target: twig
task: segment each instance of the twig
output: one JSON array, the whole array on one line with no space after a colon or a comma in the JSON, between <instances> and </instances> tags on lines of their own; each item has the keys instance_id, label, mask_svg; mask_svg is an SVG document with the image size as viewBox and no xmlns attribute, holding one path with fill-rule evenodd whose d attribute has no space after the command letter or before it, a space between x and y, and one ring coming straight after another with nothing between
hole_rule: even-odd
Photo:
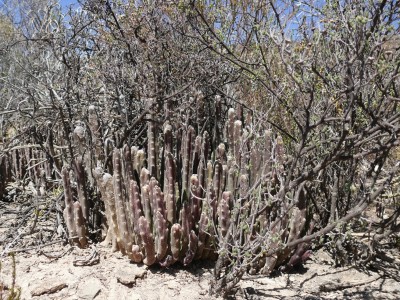
<instances>
[{"instance_id":1,"label":"twig","mask_svg":"<svg viewBox=\"0 0 400 300\"><path fill-rule=\"evenodd\" d=\"M64 251L60 254L54 255L48 254L44 252L40 249L38 253L39 255L43 255L48 258L51 259L57 259L61 258L67 254L67 253L71 252L74 248L75 247L71 246L66 250Z\"/></svg>"},{"instance_id":2,"label":"twig","mask_svg":"<svg viewBox=\"0 0 400 300\"><path fill-rule=\"evenodd\" d=\"M0 256L0 257L4 255L4 254L8 255L10 253L14 253L25 252L27 251L40 249L44 247L59 243L60 242L64 242L64 240L57 240L45 244L33 247L29 247L20 249L6 250L4 250Z\"/></svg>"},{"instance_id":3,"label":"twig","mask_svg":"<svg viewBox=\"0 0 400 300\"><path fill-rule=\"evenodd\" d=\"M381 276L376 276L369 281L351 282L347 282L341 283L331 282L323 284L319 287L319 290L322 292L331 292L339 290L342 290L355 287L357 286L361 286L369 284L381 278Z\"/></svg>"},{"instance_id":4,"label":"twig","mask_svg":"<svg viewBox=\"0 0 400 300\"><path fill-rule=\"evenodd\" d=\"M76 259L73 261L73 265L76 266L91 266L99 263L100 261L100 256L95 246L93 245L91 245L92 252L90 256L88 258L82 259Z\"/></svg>"}]
</instances>

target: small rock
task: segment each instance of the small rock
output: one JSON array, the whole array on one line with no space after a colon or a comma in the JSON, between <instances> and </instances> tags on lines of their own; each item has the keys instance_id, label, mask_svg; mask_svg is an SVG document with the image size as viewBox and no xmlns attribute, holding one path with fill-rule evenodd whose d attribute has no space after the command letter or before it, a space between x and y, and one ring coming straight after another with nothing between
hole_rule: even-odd
<instances>
[{"instance_id":1,"label":"small rock","mask_svg":"<svg viewBox=\"0 0 400 300\"><path fill-rule=\"evenodd\" d=\"M133 265L133 267L129 269L136 278L141 278L139 279L145 278L143 277L147 274L148 268L148 267L144 265L143 266Z\"/></svg>"},{"instance_id":2,"label":"small rock","mask_svg":"<svg viewBox=\"0 0 400 300\"><path fill-rule=\"evenodd\" d=\"M107 299L108 300L127 300L132 298L129 296L130 292L132 292L133 289L122 286L118 282L116 278L112 278L110 283L108 296Z\"/></svg>"},{"instance_id":3,"label":"small rock","mask_svg":"<svg viewBox=\"0 0 400 300\"><path fill-rule=\"evenodd\" d=\"M134 266L127 268L122 269L118 269L116 273L116 277L118 281L119 282L125 285L131 285L135 284L137 278L142 278L146 275L147 271L147 267L141 267L134 265Z\"/></svg>"},{"instance_id":4,"label":"small rock","mask_svg":"<svg viewBox=\"0 0 400 300\"><path fill-rule=\"evenodd\" d=\"M79 285L77 292L79 299L90 300L94 299L100 292L102 287L100 280L97 278L91 278L87 280L83 280Z\"/></svg>"},{"instance_id":5,"label":"small rock","mask_svg":"<svg viewBox=\"0 0 400 300\"><path fill-rule=\"evenodd\" d=\"M55 293L67 287L67 285L65 282L58 280L46 280L44 281L43 281L31 291L31 295L34 296L40 296L46 294L50 294Z\"/></svg>"}]
</instances>

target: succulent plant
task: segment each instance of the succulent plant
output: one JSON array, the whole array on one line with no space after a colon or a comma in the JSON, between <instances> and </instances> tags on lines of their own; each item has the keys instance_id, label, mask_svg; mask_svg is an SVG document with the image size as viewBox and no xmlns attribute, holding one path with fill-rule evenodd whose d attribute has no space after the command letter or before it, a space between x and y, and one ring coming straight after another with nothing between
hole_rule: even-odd
<instances>
[{"instance_id":1,"label":"succulent plant","mask_svg":"<svg viewBox=\"0 0 400 300\"><path fill-rule=\"evenodd\" d=\"M69 170L65 167L63 167L62 172L62 176L64 191L64 199L65 203L64 216L66 223L69 235L70 242L73 244L78 244L76 225L75 221L74 206L74 202L72 196L72 191L70 183Z\"/></svg>"},{"instance_id":2,"label":"succulent plant","mask_svg":"<svg viewBox=\"0 0 400 300\"><path fill-rule=\"evenodd\" d=\"M174 127L167 120L162 127L163 139L158 139L157 132L161 132L152 114L148 114L147 129L147 153L138 147L125 145L120 149L114 147L111 139L105 142L105 157L112 152L112 163L107 167L113 174L105 173L101 167L92 170L105 205L105 214L108 226L106 243L112 243L114 250L120 250L135 262L142 262L148 265L158 263L164 267L179 261L186 266L196 259L216 259L219 245L226 245L233 236L237 221L250 220L249 226L240 228L240 240L235 242L236 246L250 243L254 235L261 234L266 236L265 245L252 248L251 255L259 258L247 263L249 272L268 274L279 265L289 268L307 256L307 243L293 248L282 247L282 243L288 243L302 236L306 223L305 196L303 188L296 191L291 203L286 197L279 205L267 202L269 195L262 192L267 187L271 193L277 193L275 187L283 177L283 168L287 159L282 138L278 135L274 139L271 130L258 134L249 132L252 128L252 115L247 113L243 129L242 110L228 109L223 141L216 143L218 137L211 142L207 131L198 136L191 125ZM84 247L87 243L85 222L89 217L86 189L86 172L81 155L74 160L74 171L77 182L78 203L73 201L68 169L63 168L62 172L65 194L65 217L71 242ZM93 139L97 139L99 130L93 109L89 108L89 125ZM77 126L74 133L77 143L81 143L85 135L84 128ZM265 257L262 253L276 248L278 253ZM203 114L200 110L195 118L203 121ZM199 104L203 96L199 93L196 98ZM216 125L213 132L222 132ZM259 193L260 197L254 197L253 192ZM158 152L158 142L162 151ZM259 214L260 206L264 207Z\"/></svg>"}]
</instances>

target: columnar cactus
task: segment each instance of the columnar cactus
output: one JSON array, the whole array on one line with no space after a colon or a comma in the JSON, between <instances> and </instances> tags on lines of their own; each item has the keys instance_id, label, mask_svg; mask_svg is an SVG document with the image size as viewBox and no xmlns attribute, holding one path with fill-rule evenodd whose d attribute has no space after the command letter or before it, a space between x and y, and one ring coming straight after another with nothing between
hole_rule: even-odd
<instances>
[{"instance_id":1,"label":"columnar cactus","mask_svg":"<svg viewBox=\"0 0 400 300\"><path fill-rule=\"evenodd\" d=\"M122 149L123 161L123 165L125 174L124 175L125 184L128 188L130 180L134 180L134 170L133 166L131 153L131 149L128 145L124 145Z\"/></svg>"},{"instance_id":2,"label":"columnar cactus","mask_svg":"<svg viewBox=\"0 0 400 300\"><path fill-rule=\"evenodd\" d=\"M11 168L10 164L9 157L8 155L3 154L1 155L0 156L0 199L5 191L5 189L7 184L11 179Z\"/></svg>"},{"instance_id":3,"label":"columnar cactus","mask_svg":"<svg viewBox=\"0 0 400 300\"><path fill-rule=\"evenodd\" d=\"M161 197L161 190L160 190L158 181L153 177L151 177L149 184L149 193L151 212L152 216L155 216L157 211L164 212L165 208L163 206L164 202L160 199Z\"/></svg>"},{"instance_id":4,"label":"columnar cactus","mask_svg":"<svg viewBox=\"0 0 400 300\"><path fill-rule=\"evenodd\" d=\"M89 206L86 187L86 183L85 172L82 160L80 156L74 159L74 170L76 178L77 184L78 199L82 210L84 221L87 221L89 218Z\"/></svg>"},{"instance_id":5,"label":"columnar cactus","mask_svg":"<svg viewBox=\"0 0 400 300\"><path fill-rule=\"evenodd\" d=\"M156 142L156 128L153 121L154 117L152 114L148 114L149 121L148 122L148 129L147 133L148 139L148 151L147 149L148 158L147 163L148 161L148 169L150 173L151 176L153 176L157 177L157 163Z\"/></svg>"},{"instance_id":6,"label":"columnar cactus","mask_svg":"<svg viewBox=\"0 0 400 300\"><path fill-rule=\"evenodd\" d=\"M235 197L236 194L236 190L238 179L238 175L239 173L238 168L235 163L234 157L232 156L228 156L227 161L227 168L226 189L227 191L231 191Z\"/></svg>"},{"instance_id":7,"label":"columnar cactus","mask_svg":"<svg viewBox=\"0 0 400 300\"><path fill-rule=\"evenodd\" d=\"M78 153L82 155L85 151L86 145L86 139L85 128L81 125L77 125L74 130L73 132L73 136L75 144L77 147Z\"/></svg>"},{"instance_id":8,"label":"columnar cactus","mask_svg":"<svg viewBox=\"0 0 400 300\"><path fill-rule=\"evenodd\" d=\"M27 148L24 148L20 149L15 149L13 152L13 176L16 178L20 179L24 177L24 176L28 176L33 178L34 174L33 173L33 169L31 168L31 164L34 160L34 159L31 153L31 149Z\"/></svg>"},{"instance_id":9,"label":"columnar cactus","mask_svg":"<svg viewBox=\"0 0 400 300\"><path fill-rule=\"evenodd\" d=\"M164 194L162 193L157 181L154 177L152 177L149 184L150 192L150 201L152 208L153 222L155 237L156 256L159 261L164 258L167 253L168 247L167 241L168 239L168 231L166 217L166 213L167 215L164 199Z\"/></svg>"},{"instance_id":10,"label":"columnar cactus","mask_svg":"<svg viewBox=\"0 0 400 300\"><path fill-rule=\"evenodd\" d=\"M228 141L229 149L234 149L234 132L235 114L235 110L232 108L231 107L228 111L228 118L226 124L225 131L226 139L227 143Z\"/></svg>"},{"instance_id":11,"label":"columnar cactus","mask_svg":"<svg viewBox=\"0 0 400 300\"><path fill-rule=\"evenodd\" d=\"M138 173L136 174L141 174L142 167L143 169L145 165L145 151L142 149L137 150L134 148L133 147L133 151L131 147L131 150L135 154L134 157L134 170ZM131 156L132 156L132 152L131 152Z\"/></svg>"},{"instance_id":12,"label":"columnar cactus","mask_svg":"<svg viewBox=\"0 0 400 300\"><path fill-rule=\"evenodd\" d=\"M214 179L213 173L215 175L211 161L208 161L207 165L207 169L206 190L206 200L203 205L204 205L204 209L207 213L211 213L213 222L215 219L216 221L217 198L215 190L215 186L219 187L219 179L217 178Z\"/></svg>"},{"instance_id":13,"label":"columnar cactus","mask_svg":"<svg viewBox=\"0 0 400 300\"><path fill-rule=\"evenodd\" d=\"M220 121L222 117L222 103L221 96L217 95L215 97L215 111L214 130L212 136L212 143L214 146L218 145L221 141L222 136L221 136L223 133L223 129L222 125Z\"/></svg>"},{"instance_id":14,"label":"columnar cactus","mask_svg":"<svg viewBox=\"0 0 400 300\"><path fill-rule=\"evenodd\" d=\"M237 166L241 167L241 158L240 154L241 154L242 126L242 122L238 120L234 122L233 135L233 152Z\"/></svg>"},{"instance_id":15,"label":"columnar cactus","mask_svg":"<svg viewBox=\"0 0 400 300\"><path fill-rule=\"evenodd\" d=\"M132 246L132 256L131 256L133 261L137 263L141 263L143 261L144 257L144 256L140 248L140 246L135 244L135 245Z\"/></svg>"},{"instance_id":16,"label":"columnar cactus","mask_svg":"<svg viewBox=\"0 0 400 300\"><path fill-rule=\"evenodd\" d=\"M143 212L140 194L139 187L136 181L131 179L129 187L129 192L130 208L133 216L131 220L136 238L136 240L137 240L139 236L138 224L138 220L142 215L143 217Z\"/></svg>"},{"instance_id":17,"label":"columnar cactus","mask_svg":"<svg viewBox=\"0 0 400 300\"><path fill-rule=\"evenodd\" d=\"M143 216L141 217L140 217L138 221L139 225L139 231L141 238L143 247L145 251L145 258L143 259L143 263L147 265L151 265L155 263L156 261L156 255L155 246L152 233L151 232L150 227L145 217Z\"/></svg>"},{"instance_id":18,"label":"columnar cactus","mask_svg":"<svg viewBox=\"0 0 400 300\"><path fill-rule=\"evenodd\" d=\"M165 166L164 189L164 195L166 204L167 214L167 219L170 224L174 224L176 220L176 212L175 189L175 176L176 172L175 168L175 162L173 157L170 152L165 154Z\"/></svg>"},{"instance_id":19,"label":"columnar cactus","mask_svg":"<svg viewBox=\"0 0 400 300\"><path fill-rule=\"evenodd\" d=\"M190 205L192 209L191 218L192 216L192 222L193 224L197 224L199 220L201 212L201 188L198 178L199 177L195 174L191 176L190 180L191 186Z\"/></svg>"},{"instance_id":20,"label":"columnar cactus","mask_svg":"<svg viewBox=\"0 0 400 300\"><path fill-rule=\"evenodd\" d=\"M202 138L199 136L198 135L195 139L194 144L193 153L191 156L191 168L190 172L193 173L194 173L197 171L199 163L201 158L202 144Z\"/></svg>"},{"instance_id":21,"label":"columnar cactus","mask_svg":"<svg viewBox=\"0 0 400 300\"><path fill-rule=\"evenodd\" d=\"M72 191L70 183L69 171L65 166L62 170L62 178L63 182L65 203L64 216L66 223L69 235L69 240L73 245L77 245L81 247L87 247L86 227L86 223L82 211L81 206L78 201L74 203L72 196Z\"/></svg>"},{"instance_id":22,"label":"columnar cactus","mask_svg":"<svg viewBox=\"0 0 400 300\"><path fill-rule=\"evenodd\" d=\"M199 225L198 243L197 252L195 258L195 259L199 259L203 256L203 252L205 248L206 242L207 237L210 231L208 227L209 221L208 217L203 211L200 216Z\"/></svg>"},{"instance_id":23,"label":"columnar cactus","mask_svg":"<svg viewBox=\"0 0 400 300\"><path fill-rule=\"evenodd\" d=\"M147 184L141 187L141 197L143 210L144 212L144 216L148 222L152 222L152 210L150 196L150 189L148 184Z\"/></svg>"},{"instance_id":24,"label":"columnar cactus","mask_svg":"<svg viewBox=\"0 0 400 300\"><path fill-rule=\"evenodd\" d=\"M249 173L250 167L249 162L250 164L250 151L248 146L249 142L249 132L245 129L243 129L241 138L240 157L240 173L249 177Z\"/></svg>"},{"instance_id":25,"label":"columnar cactus","mask_svg":"<svg viewBox=\"0 0 400 300\"><path fill-rule=\"evenodd\" d=\"M94 172L94 174L99 186L103 201L105 205L105 211L108 225L108 229L106 238L104 242L107 244L110 242L112 243L112 251L117 251L120 247L117 242L121 240L118 238L119 232L115 204L113 184L113 177L109 173L105 173L101 167L97 167Z\"/></svg>"},{"instance_id":26,"label":"columnar cactus","mask_svg":"<svg viewBox=\"0 0 400 300\"><path fill-rule=\"evenodd\" d=\"M109 172L110 173L112 173L112 164L109 160L112 155L114 148L114 141L110 138L106 138L104 141L104 154L107 159L105 160L104 165L105 170Z\"/></svg>"},{"instance_id":27,"label":"columnar cactus","mask_svg":"<svg viewBox=\"0 0 400 300\"><path fill-rule=\"evenodd\" d=\"M181 225L176 223L171 226L170 246L171 250L171 258L169 261L170 265L171 264L179 260L180 254L181 243L182 235L182 227Z\"/></svg>"},{"instance_id":28,"label":"columnar cactus","mask_svg":"<svg viewBox=\"0 0 400 300\"><path fill-rule=\"evenodd\" d=\"M227 160L226 153L225 144L221 143L217 148L216 153L216 160L220 162L222 164L226 164Z\"/></svg>"},{"instance_id":29,"label":"columnar cactus","mask_svg":"<svg viewBox=\"0 0 400 300\"><path fill-rule=\"evenodd\" d=\"M76 225L75 222L74 207L72 195L72 190L70 185L70 181L69 172L68 170L65 166L62 170L62 176L64 191L65 208L64 211L64 218L66 222L67 227L70 241L74 244L78 244Z\"/></svg>"},{"instance_id":30,"label":"columnar cactus","mask_svg":"<svg viewBox=\"0 0 400 300\"><path fill-rule=\"evenodd\" d=\"M189 192L189 181L191 170L191 164L193 155L192 151L194 142L194 131L193 127L189 126L186 131L182 143L182 151L181 149L182 157L182 183L181 202L187 201Z\"/></svg>"},{"instance_id":31,"label":"columnar cactus","mask_svg":"<svg viewBox=\"0 0 400 300\"><path fill-rule=\"evenodd\" d=\"M221 237L225 237L228 231L230 223L230 215L229 202L230 192L224 192L222 196L222 198L219 203L218 212L218 225L221 233Z\"/></svg>"},{"instance_id":32,"label":"columnar cactus","mask_svg":"<svg viewBox=\"0 0 400 300\"><path fill-rule=\"evenodd\" d=\"M191 232L192 225L192 221L191 210L188 202L185 202L181 211L180 218L180 219L182 226L182 235L181 242L180 259L183 261L189 248L190 230Z\"/></svg>"},{"instance_id":33,"label":"columnar cactus","mask_svg":"<svg viewBox=\"0 0 400 300\"><path fill-rule=\"evenodd\" d=\"M21 178L20 175L19 168L19 164L22 162L19 159L18 154L18 150L16 149L17 150L13 150L11 154L12 166L12 172L15 178Z\"/></svg>"},{"instance_id":34,"label":"columnar cactus","mask_svg":"<svg viewBox=\"0 0 400 300\"><path fill-rule=\"evenodd\" d=\"M131 149L128 145L124 145L122 149L122 162L124 178L123 183L125 193L124 198L127 222L128 224L129 230L133 235L134 231L134 226L133 228L134 220L134 215L133 210L129 209L130 205L130 199L129 195L130 187L130 182L134 180L134 172L133 165L131 157Z\"/></svg>"},{"instance_id":35,"label":"columnar cactus","mask_svg":"<svg viewBox=\"0 0 400 300\"><path fill-rule=\"evenodd\" d=\"M185 256L183 260L183 263L185 266L191 263L195 256L197 250L198 244L198 238L194 231L195 230L191 230L189 236L189 242L188 249Z\"/></svg>"},{"instance_id":36,"label":"columnar cactus","mask_svg":"<svg viewBox=\"0 0 400 300\"><path fill-rule=\"evenodd\" d=\"M205 162L207 162L209 158L211 151L211 146L209 133L206 130L203 134L202 141L202 155L201 155Z\"/></svg>"},{"instance_id":37,"label":"columnar cactus","mask_svg":"<svg viewBox=\"0 0 400 300\"><path fill-rule=\"evenodd\" d=\"M249 180L250 186L256 183L261 179L262 173L262 168L263 164L262 157L262 151L257 144L250 149L249 173L250 177ZM259 139L259 136L255 138Z\"/></svg>"},{"instance_id":38,"label":"columnar cactus","mask_svg":"<svg viewBox=\"0 0 400 300\"><path fill-rule=\"evenodd\" d=\"M197 169L197 174L199 182L199 184L202 188L200 193L201 197L205 194L205 190L207 189L207 176L206 171L210 150L210 141L209 134L205 131L202 136L201 151L199 163Z\"/></svg>"},{"instance_id":39,"label":"columnar cactus","mask_svg":"<svg viewBox=\"0 0 400 300\"><path fill-rule=\"evenodd\" d=\"M155 223L156 233L155 241L156 243L155 247L156 251L156 256L158 260L159 261L160 261L166 256L168 248L168 232L167 223L164 217L160 211L156 211L156 219L154 223Z\"/></svg>"},{"instance_id":40,"label":"columnar cactus","mask_svg":"<svg viewBox=\"0 0 400 300\"><path fill-rule=\"evenodd\" d=\"M173 149L173 143L172 145L173 140L172 131L172 127L168 121L164 123L163 137L164 135L164 149L165 153L171 153L172 155Z\"/></svg>"},{"instance_id":41,"label":"columnar cactus","mask_svg":"<svg viewBox=\"0 0 400 300\"><path fill-rule=\"evenodd\" d=\"M146 168L142 168L140 174L140 181L141 199L143 211L145 216L147 220L151 220L151 211L150 198L149 191L150 173Z\"/></svg>"},{"instance_id":42,"label":"columnar cactus","mask_svg":"<svg viewBox=\"0 0 400 300\"><path fill-rule=\"evenodd\" d=\"M216 199L217 203L221 197L224 187L225 186L223 180L223 173L222 175L223 169L222 164L217 161L214 165L213 184L214 192L215 190Z\"/></svg>"},{"instance_id":43,"label":"columnar cactus","mask_svg":"<svg viewBox=\"0 0 400 300\"><path fill-rule=\"evenodd\" d=\"M251 111L249 110L248 109L245 115L245 121L244 119L245 124L245 127L249 129L250 129L250 126L251 128L253 122L252 121L253 116Z\"/></svg>"},{"instance_id":44,"label":"columnar cactus","mask_svg":"<svg viewBox=\"0 0 400 300\"><path fill-rule=\"evenodd\" d=\"M132 247L132 235L130 231L126 214L125 209L125 202L123 198L122 183L122 174L121 157L121 153L119 149L115 149L113 153L114 176L114 180L113 184L114 188L115 206L116 211L119 234L120 242L125 250L130 256Z\"/></svg>"},{"instance_id":45,"label":"columnar cactus","mask_svg":"<svg viewBox=\"0 0 400 300\"><path fill-rule=\"evenodd\" d=\"M87 246L86 229L86 222L84 218L80 203L75 201L74 206L74 216L75 226L79 243L81 247L85 247Z\"/></svg>"}]
</instances>

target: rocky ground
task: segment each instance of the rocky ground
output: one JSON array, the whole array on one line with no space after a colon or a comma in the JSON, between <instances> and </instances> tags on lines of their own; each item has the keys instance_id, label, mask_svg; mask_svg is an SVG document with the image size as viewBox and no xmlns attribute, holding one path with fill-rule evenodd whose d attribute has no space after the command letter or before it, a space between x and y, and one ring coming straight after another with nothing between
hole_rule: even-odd
<instances>
[{"instance_id":1,"label":"rocky ground","mask_svg":"<svg viewBox=\"0 0 400 300\"><path fill-rule=\"evenodd\" d=\"M6 254L11 250L15 252L16 273L15 284L21 291L21 299L114 299L118 300L129 299L200 299L222 299L208 294L213 268L213 262L196 262L188 267L176 265L166 269L133 264L119 253L112 253L110 249L100 244L95 244L86 249L79 249L63 244L62 229L56 222L57 218L53 201L33 204L22 201L0 202L0 300L7 299L12 283L13 275L12 258ZM384 255L367 265L334 268L335 263L329 254L322 249L314 252L311 258L304 266L286 274L277 273L270 277L260 276L247 276L240 283L238 288L229 298L234 299L400 299L400 254L399 243L391 243L389 248L381 245Z\"/></svg>"},{"instance_id":2,"label":"rocky ground","mask_svg":"<svg viewBox=\"0 0 400 300\"><path fill-rule=\"evenodd\" d=\"M132 264L124 257L118 253L111 253L109 249L98 245L85 250L73 248L69 246L53 245L41 250L27 251L16 254L16 284L21 290L21 299L114 299L118 300L129 299L221 299L208 295L209 283L212 277L212 263L195 263L189 267L175 266L168 269ZM398 261L392 264L379 263L364 270L359 267L332 268L333 262L328 254L319 250L303 267L288 274L277 274L272 277L253 276L245 278L231 299L400 299L400 275ZM12 278L12 261L10 257L1 257L2 267L0 281L6 287L10 287ZM7 288L3 292L3 299L7 294Z\"/></svg>"}]
</instances>

